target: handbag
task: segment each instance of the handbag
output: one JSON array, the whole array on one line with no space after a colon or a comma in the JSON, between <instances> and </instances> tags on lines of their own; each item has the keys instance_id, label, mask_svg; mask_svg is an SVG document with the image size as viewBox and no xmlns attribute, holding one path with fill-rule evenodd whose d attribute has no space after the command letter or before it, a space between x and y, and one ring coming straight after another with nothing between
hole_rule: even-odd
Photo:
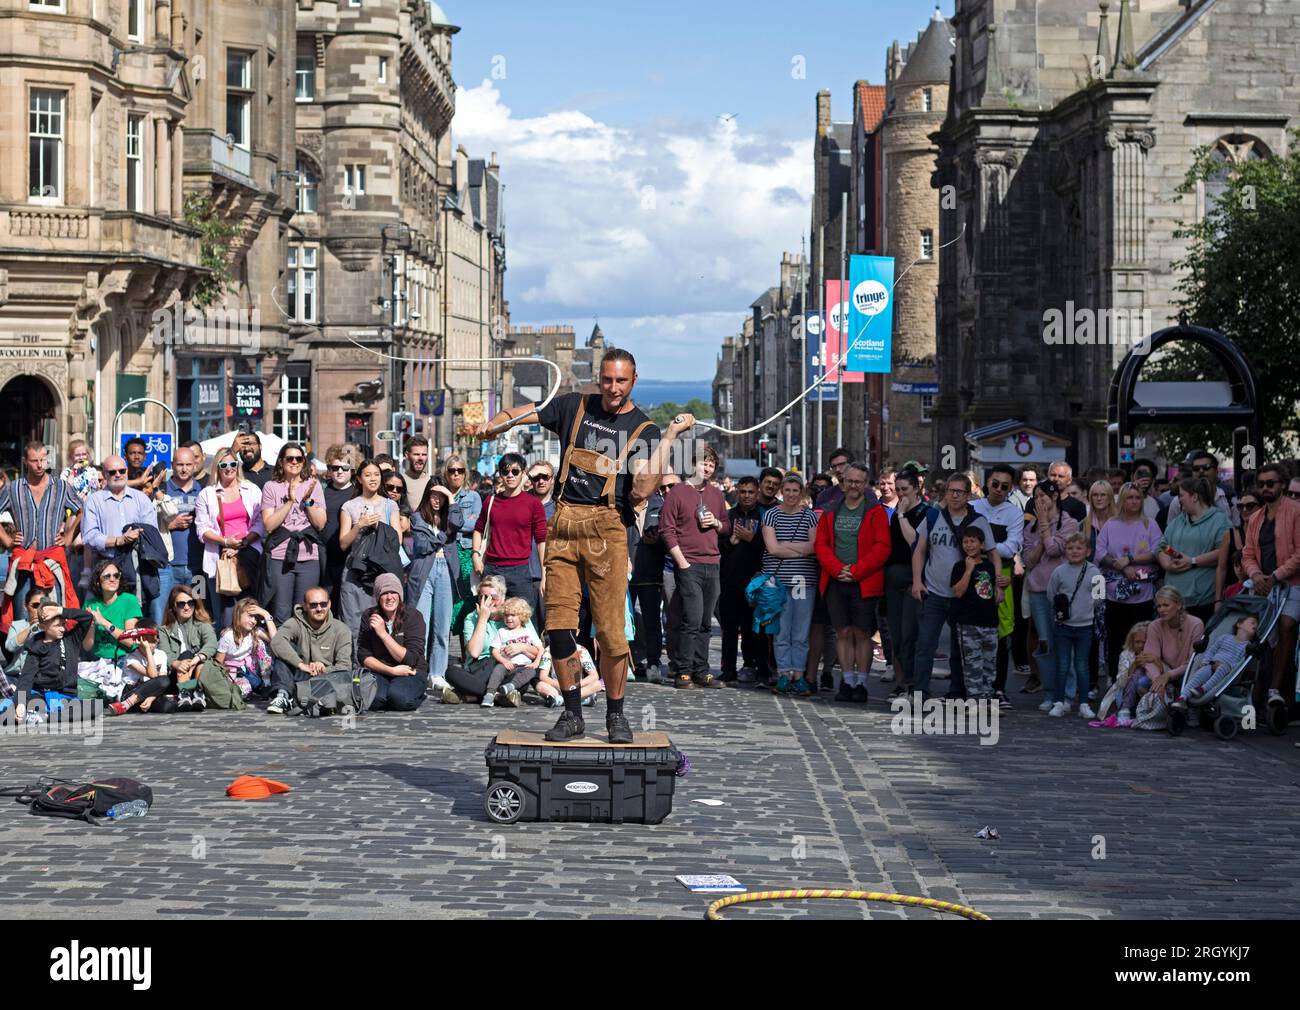
<instances>
[{"instance_id":1,"label":"handbag","mask_svg":"<svg viewBox=\"0 0 1300 1010\"><path fill-rule=\"evenodd\" d=\"M1065 593L1057 593L1053 599L1053 612L1056 623L1064 625L1068 623L1073 602L1081 586L1087 571L1087 563L1084 563L1081 567L1078 579L1072 593L1067 597Z\"/></svg>"},{"instance_id":2,"label":"handbag","mask_svg":"<svg viewBox=\"0 0 1300 1010\"><path fill-rule=\"evenodd\" d=\"M1138 703L1134 721L1134 728L1149 730L1164 730L1169 727L1170 719L1165 698L1162 693L1154 691L1148 691Z\"/></svg>"},{"instance_id":3,"label":"handbag","mask_svg":"<svg viewBox=\"0 0 1300 1010\"><path fill-rule=\"evenodd\" d=\"M490 527L491 511L496 497L494 494L489 500L483 538L480 551L475 556L481 560L485 558L490 536ZM475 571L471 563L470 576L470 587L473 595L477 597L482 579L481 575Z\"/></svg>"},{"instance_id":4,"label":"handbag","mask_svg":"<svg viewBox=\"0 0 1300 1010\"><path fill-rule=\"evenodd\" d=\"M240 564L237 557L228 558L219 553L217 564L217 576L216 591L220 596L240 597L251 584L251 580ZM218 502L218 524L223 537L225 536L224 503L220 488L215 491Z\"/></svg>"}]
</instances>

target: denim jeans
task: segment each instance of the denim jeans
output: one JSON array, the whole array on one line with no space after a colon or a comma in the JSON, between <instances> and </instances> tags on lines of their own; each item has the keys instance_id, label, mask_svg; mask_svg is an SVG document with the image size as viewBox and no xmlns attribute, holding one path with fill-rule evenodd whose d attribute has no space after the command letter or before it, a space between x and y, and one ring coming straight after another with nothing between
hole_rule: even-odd
<instances>
[{"instance_id":1,"label":"denim jeans","mask_svg":"<svg viewBox=\"0 0 1300 1010\"><path fill-rule=\"evenodd\" d=\"M927 698L930 693L930 683L933 671L934 659L943 626L948 623L953 598L926 593L917 620L917 631L911 687ZM950 624L949 659L952 691L964 690L964 671L961 660L960 648L956 643L955 625Z\"/></svg>"},{"instance_id":2,"label":"denim jeans","mask_svg":"<svg viewBox=\"0 0 1300 1010\"><path fill-rule=\"evenodd\" d=\"M290 564L286 572L284 561L268 558L266 562L272 588L271 611L276 624L283 624L293 616L295 606L303 602L307 591L320 585L321 573L321 563L319 559L299 560Z\"/></svg>"},{"instance_id":3,"label":"denim jeans","mask_svg":"<svg viewBox=\"0 0 1300 1010\"><path fill-rule=\"evenodd\" d=\"M814 593L805 587L796 594L790 591L780 619L780 630L773 638L777 675L793 672L798 676L803 676L807 660L812 615L816 600Z\"/></svg>"},{"instance_id":4,"label":"denim jeans","mask_svg":"<svg viewBox=\"0 0 1300 1010\"><path fill-rule=\"evenodd\" d=\"M425 619L429 632L428 654L429 658L429 679L445 678L448 664L453 597L452 575L445 554L435 560L421 591L416 607Z\"/></svg>"},{"instance_id":5,"label":"denim jeans","mask_svg":"<svg viewBox=\"0 0 1300 1010\"><path fill-rule=\"evenodd\" d=\"M1051 601L1045 592L1031 592L1029 594L1029 607L1039 640L1039 650L1033 655L1039 667L1039 678L1044 687L1047 700L1054 700L1056 696L1058 673L1059 645L1056 640L1057 627ZM1067 677L1061 676L1062 687L1073 686L1066 684ZM1071 688L1069 695L1074 696Z\"/></svg>"},{"instance_id":6,"label":"denim jeans","mask_svg":"<svg viewBox=\"0 0 1300 1010\"><path fill-rule=\"evenodd\" d=\"M1073 685L1078 703L1087 702L1089 689L1089 659L1093 636L1093 626L1075 627L1057 624L1055 630L1054 644L1056 649L1056 681L1054 693L1049 697L1056 702L1065 702L1068 686Z\"/></svg>"},{"instance_id":7,"label":"denim jeans","mask_svg":"<svg viewBox=\"0 0 1300 1010\"><path fill-rule=\"evenodd\" d=\"M164 565L159 570L160 588L159 597L152 602L151 615L155 624L161 628L163 621L163 614L168 597L175 586L183 586L193 591L196 573L187 566L175 565ZM203 579L205 589L204 604L208 606L208 599L206 595L207 583L206 577L200 572L197 576Z\"/></svg>"},{"instance_id":8,"label":"denim jeans","mask_svg":"<svg viewBox=\"0 0 1300 1010\"><path fill-rule=\"evenodd\" d=\"M709 673L709 646L713 617L720 590L719 564L696 563L676 572L676 590L680 600L682 618L674 659L674 672L679 676L684 674L696 678L702 678Z\"/></svg>"}]
</instances>

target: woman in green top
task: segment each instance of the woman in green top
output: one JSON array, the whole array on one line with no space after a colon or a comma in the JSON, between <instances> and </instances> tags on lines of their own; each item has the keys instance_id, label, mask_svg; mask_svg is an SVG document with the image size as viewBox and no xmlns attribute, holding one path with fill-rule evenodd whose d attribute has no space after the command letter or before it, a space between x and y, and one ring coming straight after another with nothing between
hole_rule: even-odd
<instances>
[{"instance_id":1,"label":"woman in green top","mask_svg":"<svg viewBox=\"0 0 1300 1010\"><path fill-rule=\"evenodd\" d=\"M136 595L120 592L122 574L120 566L115 561L105 560L99 563L93 571L90 583L91 597L85 608L94 617L94 624L82 646L100 659L115 660L135 648L133 644L123 648L117 640L123 632L133 629L144 615Z\"/></svg>"},{"instance_id":2,"label":"woman in green top","mask_svg":"<svg viewBox=\"0 0 1300 1010\"><path fill-rule=\"evenodd\" d=\"M1165 585L1177 589L1185 599L1186 611L1207 623L1222 600L1227 579L1231 539L1231 525L1222 512L1214 507L1214 488L1204 477L1189 477L1178 481L1177 490L1181 511L1167 527L1157 552L1157 560L1165 572Z\"/></svg>"}]
</instances>

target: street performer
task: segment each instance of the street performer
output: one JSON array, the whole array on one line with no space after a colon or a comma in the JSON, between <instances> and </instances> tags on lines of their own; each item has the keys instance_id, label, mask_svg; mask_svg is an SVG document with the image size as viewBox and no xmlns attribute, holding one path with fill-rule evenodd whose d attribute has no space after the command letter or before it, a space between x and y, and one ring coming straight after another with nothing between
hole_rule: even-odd
<instances>
[{"instance_id":1,"label":"street performer","mask_svg":"<svg viewBox=\"0 0 1300 1010\"><path fill-rule=\"evenodd\" d=\"M659 488L673 441L696 425L692 414L678 415L664 434L630 398L637 377L635 359L627 350L612 348L600 360L599 393L587 391L560 396L544 407L540 402L503 411L486 423L472 427L473 435L490 438L520 423L535 422L566 439L554 495L556 506L550 522L542 583L548 642L566 708L556 725L546 735L547 741L562 742L585 735L580 692L581 667L578 654L579 611L584 586L588 592L599 649L599 669L607 690L607 727L610 743L631 744L634 736L624 713L624 693L631 651L623 630L628 582L627 528L635 523L635 509Z\"/></svg>"}]
</instances>

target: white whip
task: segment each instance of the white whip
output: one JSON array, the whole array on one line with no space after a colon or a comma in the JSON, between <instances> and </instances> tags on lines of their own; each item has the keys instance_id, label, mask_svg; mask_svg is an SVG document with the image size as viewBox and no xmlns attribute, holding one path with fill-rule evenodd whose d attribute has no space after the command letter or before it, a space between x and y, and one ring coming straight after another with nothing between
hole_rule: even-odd
<instances>
[{"instance_id":1,"label":"white whip","mask_svg":"<svg viewBox=\"0 0 1300 1010\"><path fill-rule=\"evenodd\" d=\"M362 344L349 336L347 339L356 346L381 358L415 364L448 363L462 363L477 364L491 362L540 362L555 372L555 380L548 395L534 411L544 410L557 395L563 382L563 372L559 365L547 359L539 357L516 357L504 358L500 357L450 358L413 358L394 355Z\"/></svg>"}]
</instances>

